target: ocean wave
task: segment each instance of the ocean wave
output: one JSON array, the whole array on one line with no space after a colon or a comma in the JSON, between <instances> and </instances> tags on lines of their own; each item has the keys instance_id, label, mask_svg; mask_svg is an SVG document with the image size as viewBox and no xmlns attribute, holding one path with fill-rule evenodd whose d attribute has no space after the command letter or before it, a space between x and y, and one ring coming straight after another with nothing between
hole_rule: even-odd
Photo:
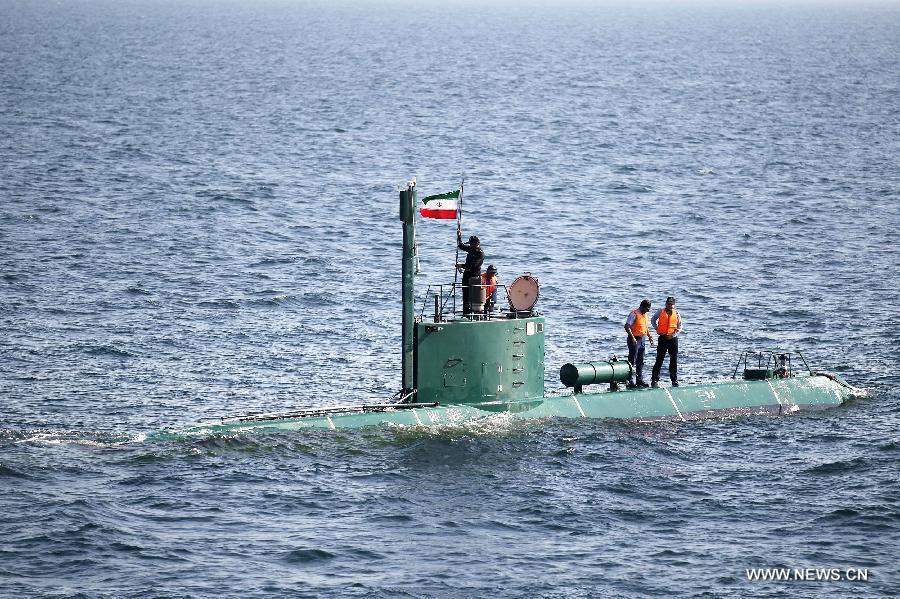
<instances>
[{"instance_id":1,"label":"ocean wave","mask_svg":"<svg viewBox=\"0 0 900 599\"><path fill-rule=\"evenodd\" d=\"M311 548L304 548L302 549L295 549L288 552L282 556L282 560L287 563L293 564L304 563L312 563L332 560L339 556L326 550Z\"/></svg>"}]
</instances>

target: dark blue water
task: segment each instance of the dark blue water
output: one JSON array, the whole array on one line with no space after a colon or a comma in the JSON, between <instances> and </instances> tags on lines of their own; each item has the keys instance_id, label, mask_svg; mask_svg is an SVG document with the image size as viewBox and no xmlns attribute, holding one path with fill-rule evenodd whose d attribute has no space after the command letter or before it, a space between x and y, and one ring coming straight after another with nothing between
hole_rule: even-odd
<instances>
[{"instance_id":1,"label":"dark blue water","mask_svg":"<svg viewBox=\"0 0 900 599\"><path fill-rule=\"evenodd\" d=\"M0 595L7 597L414 596L682 597L883 596L898 590L900 426L897 307L900 302L900 8L897 4L579 7L310 3L0 1ZM457 429L209 435L150 445L142 436L222 414L386 400L399 386L399 185L417 175L421 194L448 191L466 175L464 234L479 234L504 283L529 270L542 281L540 307L547 317L547 388L553 390L561 363L624 352L622 321L640 299L676 295L687 327L681 342L684 380L725 377L743 349L778 346L801 349L814 367L838 372L873 396L827 413L678 424L495 420ZM421 222L419 288L452 280L453 225ZM867 568L869 582L751 583L746 568Z\"/></svg>"}]
</instances>

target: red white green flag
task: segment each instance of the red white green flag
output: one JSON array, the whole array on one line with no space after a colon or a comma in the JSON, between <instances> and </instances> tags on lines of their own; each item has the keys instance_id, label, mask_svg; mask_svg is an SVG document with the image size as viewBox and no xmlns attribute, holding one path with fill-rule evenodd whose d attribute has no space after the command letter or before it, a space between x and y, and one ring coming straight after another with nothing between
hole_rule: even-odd
<instances>
[{"instance_id":1,"label":"red white green flag","mask_svg":"<svg viewBox=\"0 0 900 599\"><path fill-rule=\"evenodd\" d=\"M455 191L429 196L423 199L424 206L420 208L420 214L424 217L428 218L453 220L457 218L458 208L458 199L461 191L457 190Z\"/></svg>"}]
</instances>

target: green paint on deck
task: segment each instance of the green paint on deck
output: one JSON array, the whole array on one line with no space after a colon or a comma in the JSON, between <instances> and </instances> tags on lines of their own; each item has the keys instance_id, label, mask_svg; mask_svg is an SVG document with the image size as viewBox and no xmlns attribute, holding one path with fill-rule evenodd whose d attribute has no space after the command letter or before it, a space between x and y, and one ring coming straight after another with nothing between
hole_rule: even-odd
<instances>
[{"instance_id":1,"label":"green paint on deck","mask_svg":"<svg viewBox=\"0 0 900 599\"><path fill-rule=\"evenodd\" d=\"M368 412L342 413L323 416L261 421L238 421L198 426L184 432L225 434L256 429L284 430L319 429L354 429L377 426L421 427L434 426L459 426L504 412L514 419L541 419L558 418L581 419L626 419L640 421L668 420L685 421L746 415L782 415L839 406L852 398L865 396L864 392L831 375L811 375L772 380L750 381L732 380L671 388L655 388L587 393L505 401L484 402Z\"/></svg>"}]
</instances>

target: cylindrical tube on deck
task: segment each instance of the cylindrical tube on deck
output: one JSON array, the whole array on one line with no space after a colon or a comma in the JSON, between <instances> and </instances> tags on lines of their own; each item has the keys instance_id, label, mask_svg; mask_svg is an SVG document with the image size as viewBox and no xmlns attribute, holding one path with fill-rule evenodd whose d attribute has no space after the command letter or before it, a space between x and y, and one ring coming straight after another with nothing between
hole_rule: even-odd
<instances>
[{"instance_id":1,"label":"cylindrical tube on deck","mask_svg":"<svg viewBox=\"0 0 900 599\"><path fill-rule=\"evenodd\" d=\"M563 384L568 387L627 381L631 375L631 365L626 361L599 361L575 364L569 363L562 366L560 370L560 379Z\"/></svg>"}]
</instances>

